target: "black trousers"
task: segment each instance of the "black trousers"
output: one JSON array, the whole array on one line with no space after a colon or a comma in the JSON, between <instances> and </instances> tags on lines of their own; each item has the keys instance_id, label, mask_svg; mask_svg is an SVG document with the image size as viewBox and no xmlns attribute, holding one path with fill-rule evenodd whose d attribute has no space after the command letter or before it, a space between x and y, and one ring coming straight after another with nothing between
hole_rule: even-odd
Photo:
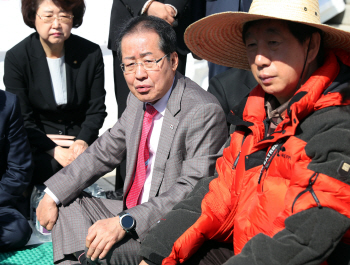
<instances>
[{"instance_id":1,"label":"black trousers","mask_svg":"<svg viewBox=\"0 0 350 265\"><path fill-rule=\"evenodd\" d=\"M118 57L116 51L112 51L113 57L114 79L116 100L118 105L118 118L120 118L126 107L126 103L129 92L130 91L125 80L123 73L120 66L121 62ZM116 177L115 190L122 189L124 183L126 172L126 163L124 160L117 168ZM182 74L185 75L186 63L187 55L179 54L179 65L177 70Z\"/></svg>"},{"instance_id":2,"label":"black trousers","mask_svg":"<svg viewBox=\"0 0 350 265\"><path fill-rule=\"evenodd\" d=\"M220 265L224 263L231 257L234 255L233 248L233 244L223 243L218 242L214 241L206 241L193 256L190 257L187 261L182 264L185 265Z\"/></svg>"},{"instance_id":3,"label":"black trousers","mask_svg":"<svg viewBox=\"0 0 350 265\"><path fill-rule=\"evenodd\" d=\"M8 251L20 248L24 246L29 241L32 231L30 227L26 218L15 209L10 207L0 207L0 251Z\"/></svg>"}]
</instances>

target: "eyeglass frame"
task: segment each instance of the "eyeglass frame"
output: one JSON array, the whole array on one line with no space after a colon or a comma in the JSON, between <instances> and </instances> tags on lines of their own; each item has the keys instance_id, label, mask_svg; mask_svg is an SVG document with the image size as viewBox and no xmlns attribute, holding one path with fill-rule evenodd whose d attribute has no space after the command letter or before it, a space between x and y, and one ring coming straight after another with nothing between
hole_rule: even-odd
<instances>
[{"instance_id":1,"label":"eyeglass frame","mask_svg":"<svg viewBox=\"0 0 350 265\"><path fill-rule=\"evenodd\" d=\"M62 17L60 17L56 15L51 16L55 19L51 22L44 21L46 20L42 18L42 16L36 13L37 16L42 20L43 20L44 23L51 24L57 19L57 21L61 22L59 23L65 23L63 22L62 21ZM70 20L71 22L74 17L74 15L68 15Z\"/></svg>"},{"instance_id":2,"label":"eyeglass frame","mask_svg":"<svg viewBox=\"0 0 350 265\"><path fill-rule=\"evenodd\" d=\"M153 60L158 67L158 63L166 57L172 53L167 53L169 54L166 54L161 58L157 60L158 59L152 59L152 62ZM143 62L135 63L137 62L133 63L133 65L137 66L138 65L142 65L145 70L146 71L150 71L155 69L146 69L144 66ZM125 73L126 73L124 69L122 69L126 66L125 65L124 63L121 63L120 66L124 74ZM136 69L137 69L136 67L134 72L128 72L131 73L136 73Z\"/></svg>"}]
</instances>

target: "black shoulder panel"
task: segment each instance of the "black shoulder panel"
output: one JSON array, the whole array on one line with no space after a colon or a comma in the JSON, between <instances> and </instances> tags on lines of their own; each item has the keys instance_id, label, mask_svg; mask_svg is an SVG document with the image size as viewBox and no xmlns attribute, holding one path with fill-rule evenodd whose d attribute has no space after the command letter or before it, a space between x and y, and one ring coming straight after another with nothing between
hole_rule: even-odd
<instances>
[{"instance_id":1,"label":"black shoulder panel","mask_svg":"<svg viewBox=\"0 0 350 265\"><path fill-rule=\"evenodd\" d=\"M266 156L267 148L260 150L245 157L245 169L246 171L257 166L262 165L264 161Z\"/></svg>"}]
</instances>

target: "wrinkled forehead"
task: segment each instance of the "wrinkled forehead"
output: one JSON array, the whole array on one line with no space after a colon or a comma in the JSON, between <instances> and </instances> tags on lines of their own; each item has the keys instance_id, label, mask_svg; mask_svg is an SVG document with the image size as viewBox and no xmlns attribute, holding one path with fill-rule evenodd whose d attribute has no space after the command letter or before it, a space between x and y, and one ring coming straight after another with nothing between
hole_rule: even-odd
<instances>
[{"instance_id":1,"label":"wrinkled forehead","mask_svg":"<svg viewBox=\"0 0 350 265\"><path fill-rule=\"evenodd\" d=\"M140 55L145 53L149 54L161 50L159 42L160 42L160 38L158 34L154 31L153 30L149 30L144 32L136 31L131 32L123 36L123 37L121 41L121 51L123 58L124 56L123 52L124 53L131 47L136 47L137 51Z\"/></svg>"},{"instance_id":2,"label":"wrinkled forehead","mask_svg":"<svg viewBox=\"0 0 350 265\"><path fill-rule=\"evenodd\" d=\"M262 33L274 35L274 34L279 35L281 35L291 33L288 27L288 25L286 21L277 19L265 19L261 20L258 20L247 22L243 27L242 37L245 42L247 38L252 36L257 33Z\"/></svg>"}]
</instances>

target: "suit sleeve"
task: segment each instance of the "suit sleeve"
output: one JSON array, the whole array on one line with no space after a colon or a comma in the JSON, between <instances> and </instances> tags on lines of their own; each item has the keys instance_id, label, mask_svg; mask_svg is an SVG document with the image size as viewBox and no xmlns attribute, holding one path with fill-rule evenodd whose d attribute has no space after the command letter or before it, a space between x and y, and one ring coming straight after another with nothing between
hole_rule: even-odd
<instances>
[{"instance_id":1,"label":"suit sleeve","mask_svg":"<svg viewBox=\"0 0 350 265\"><path fill-rule=\"evenodd\" d=\"M177 178L175 183L168 190L157 197L152 198L147 202L127 210L136 220L136 231L142 241L151 226L155 225L159 219L172 209L175 204L184 199L187 194L192 191L198 180L204 177L212 176L214 172L215 162L218 157L218 152L227 139L227 129L223 112L220 105L211 103L209 104L199 104L195 111L191 119L191 124L186 133L186 142L185 147L187 154L185 159L182 163L181 176ZM168 177L165 174L164 178Z\"/></svg>"},{"instance_id":2,"label":"suit sleeve","mask_svg":"<svg viewBox=\"0 0 350 265\"><path fill-rule=\"evenodd\" d=\"M141 11L144 5L147 1L148 0L140 0L142 1L136 0L123 0L124 3L126 7L129 11L133 17L134 17L141 14ZM182 13L185 8L190 1L191 0L160 0L162 1L157 1L159 2L172 5L178 10L178 16Z\"/></svg>"},{"instance_id":3,"label":"suit sleeve","mask_svg":"<svg viewBox=\"0 0 350 265\"><path fill-rule=\"evenodd\" d=\"M133 18L141 14L141 11L144 5L147 1L148 0L117 0L122 2L125 6ZM158 1L161 2L163 1Z\"/></svg>"},{"instance_id":4,"label":"suit sleeve","mask_svg":"<svg viewBox=\"0 0 350 265\"><path fill-rule=\"evenodd\" d=\"M178 16L182 16L181 15L184 11L185 7L189 4L190 1L191 3L191 0L165 0L164 3L165 4L169 4L173 6L177 9L178 12Z\"/></svg>"},{"instance_id":5,"label":"suit sleeve","mask_svg":"<svg viewBox=\"0 0 350 265\"><path fill-rule=\"evenodd\" d=\"M23 121L21 116L19 103L15 97L15 100L11 110L10 110L8 119L5 124L6 128L5 129L6 132L5 137L0 140L0 147L2 152L6 153L6 161L7 167L5 173L1 176L0 185L0 206L14 206L16 201L22 194L30 182L32 175L32 158L26 133L23 126Z\"/></svg>"},{"instance_id":6,"label":"suit sleeve","mask_svg":"<svg viewBox=\"0 0 350 265\"><path fill-rule=\"evenodd\" d=\"M106 114L105 98L106 92L104 88L104 65L103 60L102 53L100 48L98 48L95 60L95 68L94 77L90 88L89 89L90 93L89 106L86 112L84 122L82 123L81 130L76 138L86 141L89 145L95 140L99 133L99 129L102 127Z\"/></svg>"},{"instance_id":7,"label":"suit sleeve","mask_svg":"<svg viewBox=\"0 0 350 265\"><path fill-rule=\"evenodd\" d=\"M49 179L44 183L65 207L67 205L73 200L80 195L83 190L97 181L102 176L115 169L115 167L125 159L126 155L126 151L125 130L128 112L128 107L126 109L116 124L102 135L69 165L65 167ZM130 94L128 100L130 99Z\"/></svg>"},{"instance_id":8,"label":"suit sleeve","mask_svg":"<svg viewBox=\"0 0 350 265\"><path fill-rule=\"evenodd\" d=\"M6 54L4 68L4 82L6 90L17 95L19 100L24 123L28 136L29 142L34 146L44 151L47 151L56 147L56 144L42 132L35 122L33 111L30 101L28 97L28 85L25 79L24 74L24 69L21 68L19 63L17 59L14 54L10 50Z\"/></svg>"}]
</instances>

